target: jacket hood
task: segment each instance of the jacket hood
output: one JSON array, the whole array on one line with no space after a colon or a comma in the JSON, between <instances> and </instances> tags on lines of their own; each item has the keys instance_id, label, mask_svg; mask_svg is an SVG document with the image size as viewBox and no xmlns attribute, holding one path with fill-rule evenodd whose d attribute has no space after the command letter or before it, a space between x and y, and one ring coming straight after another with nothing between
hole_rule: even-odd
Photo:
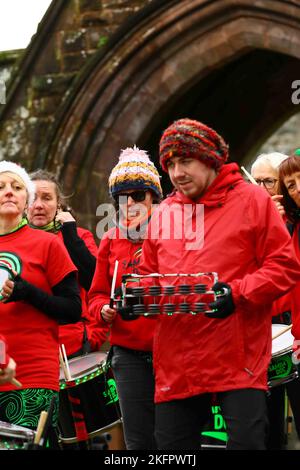
<instances>
[{"instance_id":1,"label":"jacket hood","mask_svg":"<svg viewBox=\"0 0 300 470\"><path fill-rule=\"evenodd\" d=\"M243 178L240 173L239 166L235 163L231 163L223 165L217 176L204 194L196 200L189 199L189 198L178 191L176 191L169 196L174 201L181 203L200 203L210 207L223 205L226 199L227 193L231 190L238 184L244 182Z\"/></svg>"}]
</instances>

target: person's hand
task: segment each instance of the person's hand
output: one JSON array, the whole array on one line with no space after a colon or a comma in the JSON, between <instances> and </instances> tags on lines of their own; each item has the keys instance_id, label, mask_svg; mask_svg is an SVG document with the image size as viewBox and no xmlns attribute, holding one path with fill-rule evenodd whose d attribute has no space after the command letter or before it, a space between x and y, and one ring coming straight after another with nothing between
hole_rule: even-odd
<instances>
[{"instance_id":1,"label":"person's hand","mask_svg":"<svg viewBox=\"0 0 300 470\"><path fill-rule=\"evenodd\" d=\"M222 319L228 316L233 313L235 307L232 296L232 292L231 287L227 284L223 282L218 282L211 288L217 295L216 301L209 303L209 307L214 311L210 313L206 313L205 315L210 318L218 318Z\"/></svg>"},{"instance_id":2,"label":"person's hand","mask_svg":"<svg viewBox=\"0 0 300 470\"><path fill-rule=\"evenodd\" d=\"M104 305L101 311L101 316L103 320L107 323L112 323L117 313L115 309L110 307L107 303L106 305Z\"/></svg>"},{"instance_id":3,"label":"person's hand","mask_svg":"<svg viewBox=\"0 0 300 470\"><path fill-rule=\"evenodd\" d=\"M6 368L2 370L0 370L0 385L7 383L12 381L16 374L16 365L15 361L11 358L10 357L8 364Z\"/></svg>"},{"instance_id":4,"label":"person's hand","mask_svg":"<svg viewBox=\"0 0 300 470\"><path fill-rule=\"evenodd\" d=\"M283 195L274 195L270 197L272 198L273 202L274 200L275 205L279 212L281 216L284 216L285 214L285 210L283 205L282 204Z\"/></svg>"},{"instance_id":5,"label":"person's hand","mask_svg":"<svg viewBox=\"0 0 300 470\"><path fill-rule=\"evenodd\" d=\"M1 294L3 298L2 301L4 302L9 299L12 294L14 287L14 281L7 279L4 283L1 290Z\"/></svg>"},{"instance_id":6,"label":"person's hand","mask_svg":"<svg viewBox=\"0 0 300 470\"><path fill-rule=\"evenodd\" d=\"M56 215L55 220L56 218L56 221L62 224L63 224L67 222L75 222L75 220L71 213L67 211L59 211Z\"/></svg>"}]
</instances>

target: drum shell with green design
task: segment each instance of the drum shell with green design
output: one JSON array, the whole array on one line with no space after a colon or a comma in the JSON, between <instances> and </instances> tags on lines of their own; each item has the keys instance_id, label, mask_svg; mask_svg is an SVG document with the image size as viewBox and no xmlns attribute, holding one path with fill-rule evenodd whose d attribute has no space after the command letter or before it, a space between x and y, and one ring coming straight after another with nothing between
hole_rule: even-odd
<instances>
[{"instance_id":1,"label":"drum shell with green design","mask_svg":"<svg viewBox=\"0 0 300 470\"><path fill-rule=\"evenodd\" d=\"M228 437L226 430L226 424L222 415L220 406L216 404L211 407L209 419L203 429L201 433L201 448L215 448L213 449L221 448L219 449L225 448L227 443Z\"/></svg>"},{"instance_id":2,"label":"drum shell with green design","mask_svg":"<svg viewBox=\"0 0 300 470\"><path fill-rule=\"evenodd\" d=\"M294 338L290 330L284 332L272 341L272 356L268 371L268 384L271 389L277 386L282 385L298 377L298 370L293 360L292 349ZM208 423L205 426L201 434L201 446L204 447L211 448L226 447L226 443L228 439L226 431L226 424L221 413L221 408L217 405L211 407L211 411ZM283 331L286 329L286 325L282 324L272 324L272 337Z\"/></svg>"},{"instance_id":3,"label":"drum shell with green design","mask_svg":"<svg viewBox=\"0 0 300 470\"><path fill-rule=\"evenodd\" d=\"M285 331L288 325L280 324L272 324L272 338L275 337L272 341L272 356L268 371L268 384L270 388L287 383L298 377L298 370L295 362L293 359L292 347L293 347L294 338L290 330ZM278 336L277 335L282 332L284 332Z\"/></svg>"},{"instance_id":4,"label":"drum shell with green design","mask_svg":"<svg viewBox=\"0 0 300 470\"><path fill-rule=\"evenodd\" d=\"M63 443L73 443L82 440L77 436L75 421L81 418L88 434L88 438L91 438L109 430L109 428L120 422L120 412L117 393L116 386L112 371L106 362L107 354L102 352L97 352L71 359L69 364L72 380L70 381L65 380L61 370L60 383L59 428L60 430L60 437Z\"/></svg>"}]
</instances>

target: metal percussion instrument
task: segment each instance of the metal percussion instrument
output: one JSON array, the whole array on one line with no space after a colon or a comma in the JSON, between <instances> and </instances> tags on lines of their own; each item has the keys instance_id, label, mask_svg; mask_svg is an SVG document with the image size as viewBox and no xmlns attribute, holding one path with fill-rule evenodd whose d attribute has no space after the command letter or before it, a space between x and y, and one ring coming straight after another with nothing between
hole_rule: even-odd
<instances>
[{"instance_id":1,"label":"metal percussion instrument","mask_svg":"<svg viewBox=\"0 0 300 470\"><path fill-rule=\"evenodd\" d=\"M1 421L0 422L0 450L27 450L30 444L32 444L34 440L35 432L32 430L25 427Z\"/></svg>"},{"instance_id":2,"label":"metal percussion instrument","mask_svg":"<svg viewBox=\"0 0 300 470\"><path fill-rule=\"evenodd\" d=\"M146 316L161 314L171 315L176 314L190 314L194 315L212 312L208 304L213 302L220 296L224 295L223 292L217 293L212 290L213 285L218 281L218 275L214 272L200 272L202 273L188 274L181 273L163 274L155 273L147 275L129 274L122 275L121 293L115 294L113 298L117 311L127 317Z\"/></svg>"}]
</instances>

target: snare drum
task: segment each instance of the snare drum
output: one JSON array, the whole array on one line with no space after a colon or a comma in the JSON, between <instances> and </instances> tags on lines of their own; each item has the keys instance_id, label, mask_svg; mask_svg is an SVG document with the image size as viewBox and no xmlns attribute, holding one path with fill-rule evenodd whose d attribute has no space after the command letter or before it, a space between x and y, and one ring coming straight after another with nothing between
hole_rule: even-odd
<instances>
[{"instance_id":1,"label":"snare drum","mask_svg":"<svg viewBox=\"0 0 300 470\"><path fill-rule=\"evenodd\" d=\"M11 424L6 422L0 421L0 450L18 450L20 449L25 450L29 444L33 443L35 432L27 428L17 425Z\"/></svg>"},{"instance_id":2,"label":"snare drum","mask_svg":"<svg viewBox=\"0 0 300 470\"><path fill-rule=\"evenodd\" d=\"M72 379L70 382L65 380L62 370L60 374L59 421L60 439L62 444L70 444L90 439L109 430L113 426L121 421L116 386L111 370L106 364L107 353L102 352L96 352L83 356L74 358L69 361L69 366Z\"/></svg>"},{"instance_id":3,"label":"snare drum","mask_svg":"<svg viewBox=\"0 0 300 470\"><path fill-rule=\"evenodd\" d=\"M272 357L270 365L268 369L268 383L269 387L274 387L288 382L298 377L298 372L296 366L293 362L292 357L292 348L294 339L290 329L276 338L272 342ZM287 327L287 325L281 324L272 324L272 337L276 335L279 332Z\"/></svg>"}]
</instances>

